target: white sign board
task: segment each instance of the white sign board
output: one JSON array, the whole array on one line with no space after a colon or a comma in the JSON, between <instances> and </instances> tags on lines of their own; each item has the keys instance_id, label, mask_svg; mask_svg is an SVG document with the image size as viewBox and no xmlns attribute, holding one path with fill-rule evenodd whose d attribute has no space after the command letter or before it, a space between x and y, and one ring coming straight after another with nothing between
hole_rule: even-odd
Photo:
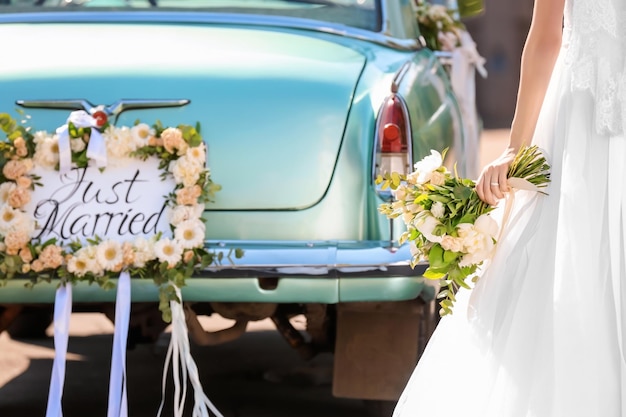
<instances>
[{"instance_id":1,"label":"white sign board","mask_svg":"<svg viewBox=\"0 0 626 417\"><path fill-rule=\"evenodd\" d=\"M53 238L63 242L78 240L85 243L88 238L100 237L104 240L111 239L121 242L132 241L141 236L148 238L161 231L165 237L171 237L170 225L166 216L166 196L174 191L176 185L174 179L170 177L163 181L161 177L163 170L158 168L159 160L153 157L146 160L132 159L124 166L109 166L103 171L93 166L85 168L75 168L64 174L37 166L32 173L39 176L42 186L35 187L31 201L24 209L38 225L34 237L44 241Z\"/></svg>"}]
</instances>

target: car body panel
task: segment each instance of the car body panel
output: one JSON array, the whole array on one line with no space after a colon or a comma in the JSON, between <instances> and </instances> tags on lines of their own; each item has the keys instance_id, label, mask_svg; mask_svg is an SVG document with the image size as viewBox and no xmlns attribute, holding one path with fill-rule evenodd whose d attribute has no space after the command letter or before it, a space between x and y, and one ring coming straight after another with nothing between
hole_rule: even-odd
<instances>
[{"instance_id":1,"label":"car body panel","mask_svg":"<svg viewBox=\"0 0 626 417\"><path fill-rule=\"evenodd\" d=\"M409 1L383 2L383 28L378 34L357 28L296 18L269 16L171 12L65 12L0 14L0 37L19 36L32 45L31 58L0 67L0 108L10 109L18 99L84 99L96 105L108 105L122 99L190 99L190 105L176 108L123 111L114 121L119 125L132 125L137 118L148 123L159 119L165 124L200 122L209 150L209 163L214 181L223 187L206 211L208 242L226 240L245 249L249 242L265 251L266 264L284 265L280 258L292 259L292 267L302 267L302 257L288 242L324 242L337 249L339 259L346 252L342 242L356 242L359 249L379 248L374 252L359 251L369 264L383 265L404 226L377 213L381 201L371 179L376 115L399 71L408 66L397 87L407 102L413 128L414 160L428 153L431 148L462 147L458 109L446 75L434 54L420 45L414 20L406 17ZM296 302L301 287L319 288L318 301L399 300L422 293L420 272L407 269L410 256L405 245L401 250L404 281L382 269L380 277L315 277L293 274L281 277L282 288L297 288L284 297ZM197 298L264 301L265 293L256 294L250 276L195 278L190 281L208 286L206 291L194 292ZM63 123L68 111L27 109L36 129L53 129ZM254 252L249 249L239 263L252 262ZM10 55L20 55L21 46L10 43ZM359 267L358 255L345 265ZM282 253L266 250L274 245L282 246ZM134 301L144 297L134 293ZM308 251L307 264L314 252Z\"/></svg>"},{"instance_id":2,"label":"car body panel","mask_svg":"<svg viewBox=\"0 0 626 417\"><path fill-rule=\"evenodd\" d=\"M0 79L4 99L0 103L1 108L11 108L10 96L25 100L56 98L81 98L88 92L89 102L109 104L126 97L153 99L164 97L185 97L191 104L175 110L162 111L162 123L171 124L199 122L209 147L212 177L223 189L211 209L297 209L314 205L324 195L333 172L354 88L365 61L364 56L349 48L309 36L262 29L215 27L210 28L140 25L99 25L94 28L83 25L34 25L0 25L0 37L39 38L30 52L42 63L36 68L28 60L14 60L0 67ZM56 123L30 111L35 128L51 130L63 124L67 112L58 112ZM137 118L152 123L144 115L155 116L151 110L122 112L116 124L132 125ZM96 46L98 51L85 58L72 57L72 51L87 51ZM20 42L6 45L8 55L19 55ZM67 59L54 59L64 53L71 44ZM107 43L98 46L98 39L107 38ZM150 42L143 46L139 40L148 38ZM307 175L288 175L301 170ZM278 187L290 192L275 192ZM282 170L270 169L280 165Z\"/></svg>"}]
</instances>

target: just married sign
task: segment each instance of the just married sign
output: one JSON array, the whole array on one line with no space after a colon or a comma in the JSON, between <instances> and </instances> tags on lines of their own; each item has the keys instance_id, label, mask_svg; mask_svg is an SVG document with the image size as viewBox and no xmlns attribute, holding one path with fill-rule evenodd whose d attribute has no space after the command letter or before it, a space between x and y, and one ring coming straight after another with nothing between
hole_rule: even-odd
<instances>
[{"instance_id":1,"label":"just married sign","mask_svg":"<svg viewBox=\"0 0 626 417\"><path fill-rule=\"evenodd\" d=\"M120 242L128 242L140 237L149 238L159 233L164 237L171 238L172 234L166 211L167 207L167 195L175 189L175 181L170 176L162 180L159 159L152 157L142 161L130 161L120 166L109 166L103 171L94 166L72 169L64 174L38 166L31 172L40 178L41 186L32 191L31 200L24 208L37 223L34 238L44 241L53 238L63 241L79 240L83 243L97 236L104 240L114 239Z\"/></svg>"},{"instance_id":2,"label":"just married sign","mask_svg":"<svg viewBox=\"0 0 626 417\"><path fill-rule=\"evenodd\" d=\"M151 126L139 123L131 127L117 127L108 123L105 117L94 117L82 110L71 114L67 122L53 133L33 131L19 124L7 114L0 114L0 127L8 137L0 143L0 282L15 277L29 278L34 285L41 280L58 278L60 283L55 296L54 327L55 352L46 417L62 417L62 400L68 339L69 318L72 310L72 284L82 281L94 282L108 289L116 278L117 292L108 409L108 416L127 417L126 378L126 340L130 318L131 276L151 277L159 288L160 304L164 320L172 322L172 335L164 369L164 382L172 361L174 375L187 375L194 390L195 410L202 410L202 415L222 416L204 394L190 350L180 288L196 269L205 267L219 259L205 248L204 206L218 187L212 183L206 163L206 148L197 128L186 125L165 128L158 122ZM180 388L181 378L175 378L175 417L183 417L186 390Z\"/></svg>"}]
</instances>

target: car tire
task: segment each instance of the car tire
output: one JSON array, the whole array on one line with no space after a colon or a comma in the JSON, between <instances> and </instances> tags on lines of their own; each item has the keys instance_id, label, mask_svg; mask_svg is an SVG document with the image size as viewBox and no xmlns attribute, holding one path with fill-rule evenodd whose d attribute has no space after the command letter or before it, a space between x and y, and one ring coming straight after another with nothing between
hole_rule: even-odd
<instances>
[{"instance_id":1,"label":"car tire","mask_svg":"<svg viewBox=\"0 0 626 417\"><path fill-rule=\"evenodd\" d=\"M53 320L53 309L50 307L25 307L6 330L13 339L41 339L47 337L46 330Z\"/></svg>"}]
</instances>

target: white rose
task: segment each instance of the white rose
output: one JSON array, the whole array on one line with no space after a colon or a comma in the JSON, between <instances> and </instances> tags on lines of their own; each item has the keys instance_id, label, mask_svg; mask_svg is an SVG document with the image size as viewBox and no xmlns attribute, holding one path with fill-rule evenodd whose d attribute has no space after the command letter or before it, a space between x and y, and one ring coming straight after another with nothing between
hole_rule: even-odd
<instances>
[{"instance_id":1,"label":"white rose","mask_svg":"<svg viewBox=\"0 0 626 417\"><path fill-rule=\"evenodd\" d=\"M189 160L186 156L183 156L178 159L170 163L169 170L178 184L182 184L186 187L190 187L197 183L204 168L200 165Z\"/></svg>"},{"instance_id":2,"label":"white rose","mask_svg":"<svg viewBox=\"0 0 626 417\"><path fill-rule=\"evenodd\" d=\"M108 157L120 159L127 158L129 153L136 150L136 145L134 142L129 128L127 127L118 128L110 125L103 134L106 145L107 153Z\"/></svg>"},{"instance_id":3,"label":"white rose","mask_svg":"<svg viewBox=\"0 0 626 417\"><path fill-rule=\"evenodd\" d=\"M414 164L415 172L409 175L411 176L414 174L418 177L414 180L416 184L422 184L429 180L432 172L436 170L441 167L443 162L442 155L438 152L434 150L431 150L431 154Z\"/></svg>"},{"instance_id":4,"label":"white rose","mask_svg":"<svg viewBox=\"0 0 626 417\"><path fill-rule=\"evenodd\" d=\"M190 220L199 219L204 212L205 206L201 204L197 204L193 205L179 205L172 209L168 209L167 214L168 219L170 224L175 226L185 221Z\"/></svg>"},{"instance_id":5,"label":"white rose","mask_svg":"<svg viewBox=\"0 0 626 417\"><path fill-rule=\"evenodd\" d=\"M486 235L492 238L496 238L498 231L498 225L496 221L488 214L483 214L477 218L474 224L474 228Z\"/></svg>"},{"instance_id":6,"label":"white rose","mask_svg":"<svg viewBox=\"0 0 626 417\"><path fill-rule=\"evenodd\" d=\"M434 185L441 186L445 184L446 176L445 174L436 170L436 171L431 172L429 176L428 177L428 181L432 184Z\"/></svg>"},{"instance_id":7,"label":"white rose","mask_svg":"<svg viewBox=\"0 0 626 417\"><path fill-rule=\"evenodd\" d=\"M496 222L488 215L482 215L476 221L474 225L468 224L459 224L457 227L459 237L463 240L464 251L467 253L462 259L459 265L466 266L479 263L490 257L495 246L494 239L498 230Z\"/></svg>"},{"instance_id":8,"label":"white rose","mask_svg":"<svg viewBox=\"0 0 626 417\"><path fill-rule=\"evenodd\" d=\"M443 249L449 251L458 253L463 251L463 240L457 237L450 236L445 234L442 238L441 245Z\"/></svg>"},{"instance_id":9,"label":"white rose","mask_svg":"<svg viewBox=\"0 0 626 417\"><path fill-rule=\"evenodd\" d=\"M145 267L146 263L155 258L154 249L154 243L152 240L148 240L142 237L138 237L134 242L133 247L135 251L134 266L140 268Z\"/></svg>"},{"instance_id":10,"label":"white rose","mask_svg":"<svg viewBox=\"0 0 626 417\"><path fill-rule=\"evenodd\" d=\"M430 210L432 214L435 218L440 219L444 217L445 213L445 207L443 203L439 202L434 202L432 205Z\"/></svg>"},{"instance_id":11,"label":"white rose","mask_svg":"<svg viewBox=\"0 0 626 417\"><path fill-rule=\"evenodd\" d=\"M86 145L84 141L80 138L70 139L70 147L72 151L76 153L81 152L85 149Z\"/></svg>"},{"instance_id":12,"label":"white rose","mask_svg":"<svg viewBox=\"0 0 626 417\"><path fill-rule=\"evenodd\" d=\"M426 214L418 217L414 220L414 225L417 230L428 240L435 243L440 243L442 239L442 236L437 236L433 234L434 229L441 224L436 218L430 215Z\"/></svg>"}]
</instances>

